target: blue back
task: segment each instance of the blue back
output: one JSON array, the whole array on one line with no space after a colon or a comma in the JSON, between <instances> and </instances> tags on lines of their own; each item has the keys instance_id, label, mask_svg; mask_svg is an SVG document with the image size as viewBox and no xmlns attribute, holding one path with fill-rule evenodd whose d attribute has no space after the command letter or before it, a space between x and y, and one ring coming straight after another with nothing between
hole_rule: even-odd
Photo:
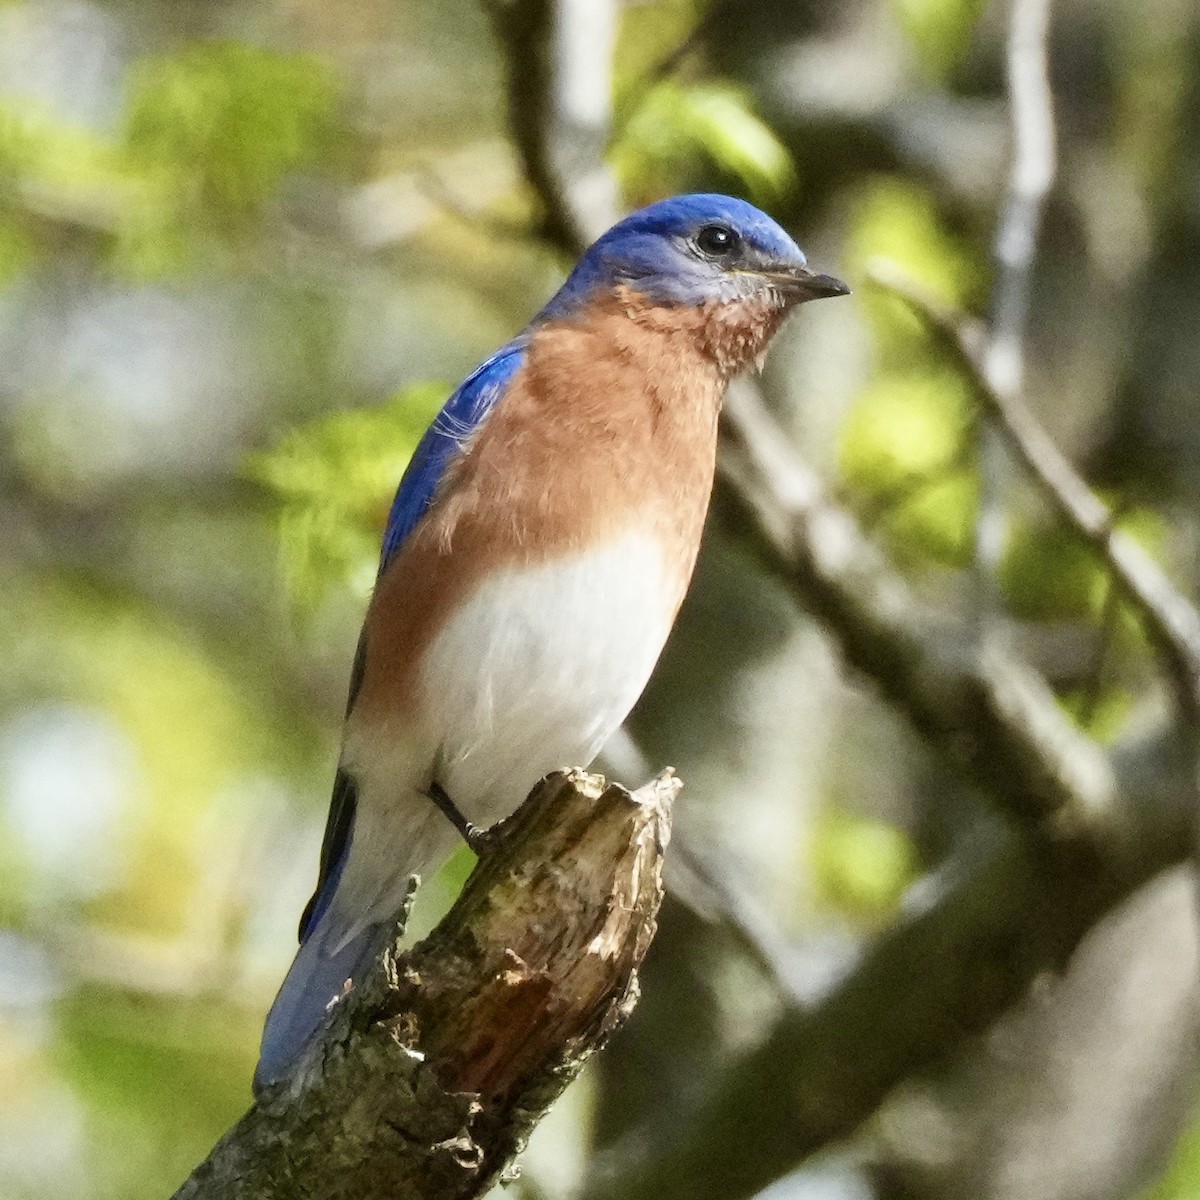
<instances>
[{"instance_id":1,"label":"blue back","mask_svg":"<svg viewBox=\"0 0 1200 1200\"><path fill-rule=\"evenodd\" d=\"M451 396L419 443L402 477L391 508L382 547L380 571L387 565L432 503L447 468L488 415L524 362L527 337L521 335L504 346L476 369Z\"/></svg>"},{"instance_id":2,"label":"blue back","mask_svg":"<svg viewBox=\"0 0 1200 1200\"><path fill-rule=\"evenodd\" d=\"M386 567L433 502L448 467L505 392L510 381L523 364L527 338L520 334L479 366L449 398L417 446L402 477L390 511L381 551L380 572ZM351 841L358 791L350 774L338 768L322 849L318 885L300 920L300 940L303 945L327 909L338 886ZM353 707L364 668L365 644L360 640L351 677L347 710Z\"/></svg>"}]
</instances>

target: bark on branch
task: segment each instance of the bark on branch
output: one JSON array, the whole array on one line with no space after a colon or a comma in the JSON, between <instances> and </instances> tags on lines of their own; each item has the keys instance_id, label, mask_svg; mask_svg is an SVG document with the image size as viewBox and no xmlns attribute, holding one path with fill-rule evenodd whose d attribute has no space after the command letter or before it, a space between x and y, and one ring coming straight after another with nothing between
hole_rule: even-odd
<instances>
[{"instance_id":1,"label":"bark on branch","mask_svg":"<svg viewBox=\"0 0 1200 1200\"><path fill-rule=\"evenodd\" d=\"M873 270L871 283L888 290L908 304L955 359L985 415L1067 524L1102 557L1119 589L1138 614L1170 674L1180 708L1193 727L1200 725L1200 612L1141 547L1117 530L1112 512L1075 471L1021 400L996 388L988 379L981 349L983 334L976 322L923 293L911 280L880 262Z\"/></svg>"},{"instance_id":2,"label":"bark on branch","mask_svg":"<svg viewBox=\"0 0 1200 1200\"><path fill-rule=\"evenodd\" d=\"M264 1096L228 1133L176 1194L176 1200L246 1200L272 1197L371 1200L461 1200L482 1195L510 1165L534 1127L590 1055L626 1019L638 996L637 972L655 931L661 892L661 866L679 781L668 772L635 793L580 771L551 775L536 788L518 812L493 830L493 849L479 862L452 910L427 938L405 953L391 936L364 983L334 1008L323 1032L292 1077Z\"/></svg>"}]
</instances>

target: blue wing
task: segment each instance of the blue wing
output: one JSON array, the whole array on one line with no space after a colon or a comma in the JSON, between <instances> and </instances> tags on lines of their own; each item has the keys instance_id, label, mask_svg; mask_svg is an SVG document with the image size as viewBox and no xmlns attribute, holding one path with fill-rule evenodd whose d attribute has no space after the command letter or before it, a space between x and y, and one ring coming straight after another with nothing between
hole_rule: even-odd
<instances>
[{"instance_id":1,"label":"blue wing","mask_svg":"<svg viewBox=\"0 0 1200 1200\"><path fill-rule=\"evenodd\" d=\"M496 404L523 363L527 339L521 335L482 363L453 393L419 443L403 475L392 506L382 548L380 570L385 567L431 505L446 470ZM300 942L304 941L329 904L338 883L352 831L358 791L348 772L338 769L321 854L318 883L300 921ZM347 712L352 708L364 667L365 645L360 641L351 676Z\"/></svg>"},{"instance_id":2,"label":"blue wing","mask_svg":"<svg viewBox=\"0 0 1200 1200\"><path fill-rule=\"evenodd\" d=\"M382 547L380 571L386 566L432 503L446 470L487 416L524 362L527 339L523 335L504 346L474 371L448 400L418 445L402 478L391 509Z\"/></svg>"}]
</instances>

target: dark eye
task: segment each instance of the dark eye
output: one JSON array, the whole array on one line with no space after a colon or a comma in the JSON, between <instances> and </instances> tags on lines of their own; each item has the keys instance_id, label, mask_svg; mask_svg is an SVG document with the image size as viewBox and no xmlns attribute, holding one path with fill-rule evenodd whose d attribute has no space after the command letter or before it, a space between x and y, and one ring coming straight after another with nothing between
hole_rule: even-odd
<instances>
[{"instance_id":1,"label":"dark eye","mask_svg":"<svg viewBox=\"0 0 1200 1200\"><path fill-rule=\"evenodd\" d=\"M741 239L733 230L723 225L712 224L702 227L695 236L696 247L706 256L714 258L727 258L736 253L741 247Z\"/></svg>"}]
</instances>

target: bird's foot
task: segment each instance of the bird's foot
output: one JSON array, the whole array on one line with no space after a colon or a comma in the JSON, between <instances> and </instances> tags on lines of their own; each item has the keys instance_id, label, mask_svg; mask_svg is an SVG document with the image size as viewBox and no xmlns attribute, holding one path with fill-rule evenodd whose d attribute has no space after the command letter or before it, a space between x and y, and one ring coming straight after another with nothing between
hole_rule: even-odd
<instances>
[{"instance_id":1,"label":"bird's foot","mask_svg":"<svg viewBox=\"0 0 1200 1200\"><path fill-rule=\"evenodd\" d=\"M432 781L426 793L442 813L451 823L476 856L482 858L490 849L492 845L491 831L468 821L442 786L436 781Z\"/></svg>"}]
</instances>

